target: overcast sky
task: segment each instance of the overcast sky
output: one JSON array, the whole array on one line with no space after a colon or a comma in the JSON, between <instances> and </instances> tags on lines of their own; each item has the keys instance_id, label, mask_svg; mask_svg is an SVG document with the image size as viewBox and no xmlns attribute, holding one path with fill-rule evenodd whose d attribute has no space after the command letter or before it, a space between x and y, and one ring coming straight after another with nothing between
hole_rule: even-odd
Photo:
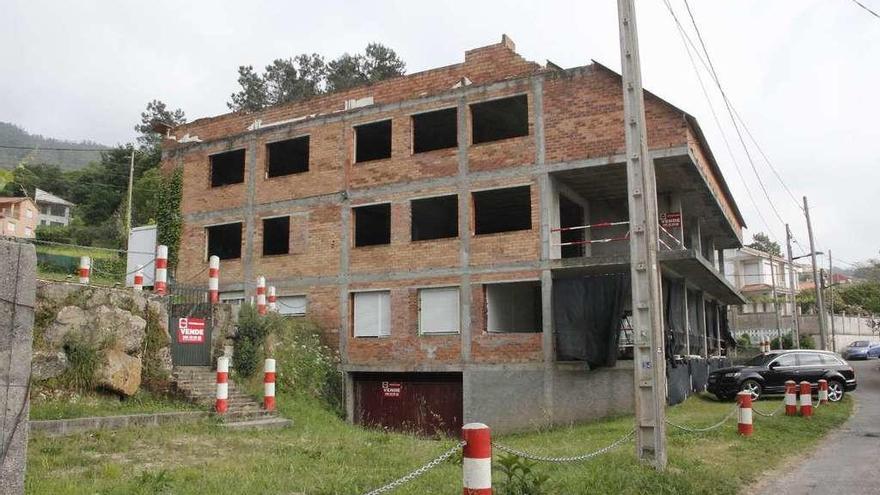
<instances>
[{"instance_id":1,"label":"overcast sky","mask_svg":"<svg viewBox=\"0 0 880 495\"><path fill-rule=\"evenodd\" d=\"M236 88L237 66L248 63L260 68L276 58L314 51L330 59L346 51L361 51L368 42L379 41L395 49L412 72L463 61L464 50L498 42L503 32L511 36L522 56L541 63L548 59L564 67L583 65L594 59L619 70L616 3L610 0L437 2L399 1L348 2L216 1L78 1L4 0L0 22L0 119L50 137L115 144L134 139L132 127L148 100L158 98L185 111L189 119L225 113L228 97ZM836 258L852 262L879 255L880 243L880 95L880 21L848 0L689 0L725 91L757 140L798 200L806 194L810 199L819 250L833 249ZM708 76L702 73L743 177L738 173L709 109L674 24L662 0L636 0L645 87L698 117L748 224L747 242L755 231L769 231L784 244L784 226L771 210ZM755 164L779 212L804 247L795 246L796 254L807 251L807 235L802 213L754 149ZM692 30L682 0L671 0L685 26ZM879 11L880 0L861 0Z\"/></svg>"}]
</instances>

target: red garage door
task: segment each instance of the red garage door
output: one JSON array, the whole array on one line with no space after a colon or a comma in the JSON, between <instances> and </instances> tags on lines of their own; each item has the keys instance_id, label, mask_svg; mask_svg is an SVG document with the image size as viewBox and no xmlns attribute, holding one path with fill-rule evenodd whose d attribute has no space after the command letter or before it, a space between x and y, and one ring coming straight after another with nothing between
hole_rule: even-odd
<instances>
[{"instance_id":1,"label":"red garage door","mask_svg":"<svg viewBox=\"0 0 880 495\"><path fill-rule=\"evenodd\" d=\"M374 426L426 435L445 433L455 437L459 436L462 423L462 377L460 373L355 373L353 377L355 390L355 422L367 426Z\"/></svg>"}]
</instances>

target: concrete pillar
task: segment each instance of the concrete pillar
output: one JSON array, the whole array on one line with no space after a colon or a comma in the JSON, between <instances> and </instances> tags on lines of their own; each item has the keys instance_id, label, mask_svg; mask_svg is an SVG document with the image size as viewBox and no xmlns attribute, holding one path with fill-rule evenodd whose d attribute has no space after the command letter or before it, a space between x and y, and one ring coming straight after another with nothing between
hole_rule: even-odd
<instances>
[{"instance_id":1,"label":"concrete pillar","mask_svg":"<svg viewBox=\"0 0 880 495\"><path fill-rule=\"evenodd\" d=\"M36 279L36 258L34 245L0 241L0 390L0 410L2 414L0 421L0 446L7 449L5 458L0 459L0 495L24 494L29 405L28 400L31 365Z\"/></svg>"}]
</instances>

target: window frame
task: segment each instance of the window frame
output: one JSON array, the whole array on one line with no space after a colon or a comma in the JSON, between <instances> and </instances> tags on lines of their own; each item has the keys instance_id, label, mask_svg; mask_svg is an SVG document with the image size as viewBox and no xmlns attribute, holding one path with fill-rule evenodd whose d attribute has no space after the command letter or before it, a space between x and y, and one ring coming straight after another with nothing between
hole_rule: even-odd
<instances>
[{"instance_id":1,"label":"window frame","mask_svg":"<svg viewBox=\"0 0 880 495\"><path fill-rule=\"evenodd\" d=\"M459 122L458 105L432 109L410 114L410 139L411 144L410 151L411 155L419 155L436 151L446 150L456 148L460 145L458 137L459 131ZM450 111L454 111L455 119L455 144L451 146L447 146L421 151L416 151L416 119L427 114Z\"/></svg>"},{"instance_id":2,"label":"window frame","mask_svg":"<svg viewBox=\"0 0 880 495\"><path fill-rule=\"evenodd\" d=\"M290 255L291 251L291 224L292 224L290 215L276 215L278 216L261 217L261 227L262 231L261 242L261 257ZM284 252L272 253L266 254L266 222L281 219L286 217L287 221L287 236L286 249Z\"/></svg>"},{"instance_id":3,"label":"window frame","mask_svg":"<svg viewBox=\"0 0 880 495\"><path fill-rule=\"evenodd\" d=\"M264 147L265 154L264 165L264 179L267 180L296 175L304 174L311 171L311 133L303 134L265 142ZM306 157L305 170L282 174L270 175L271 155L270 146L289 141L299 140L306 139Z\"/></svg>"},{"instance_id":4,"label":"window frame","mask_svg":"<svg viewBox=\"0 0 880 495\"><path fill-rule=\"evenodd\" d=\"M205 234L204 259L206 262L212 254L210 251L210 228L237 224L240 225L239 253L237 257L230 258L224 257L220 257L221 260L238 260L242 259L242 253L243 249L242 245L245 234L244 220L238 220L240 221L225 222L223 223L211 224L203 226Z\"/></svg>"},{"instance_id":5,"label":"window frame","mask_svg":"<svg viewBox=\"0 0 880 495\"><path fill-rule=\"evenodd\" d=\"M469 146L478 146L518 138L527 137L532 134L530 127L529 116L529 92L523 92L514 94L496 97L478 101L468 102L467 105L469 113L470 123ZM495 139L487 140L475 141L476 119L474 117L473 107L509 99L521 98L524 97L526 101L525 105L526 115L525 127L526 131L525 134L517 134Z\"/></svg>"},{"instance_id":6,"label":"window frame","mask_svg":"<svg viewBox=\"0 0 880 495\"><path fill-rule=\"evenodd\" d=\"M352 136L353 144L352 162L354 165L374 162L391 159L393 156L394 140L393 119L391 116L386 118L379 119L372 121L364 122L352 125ZM358 141L358 128L379 124L384 122L388 122L389 128L389 143L388 156L377 158L373 158L366 160L358 160Z\"/></svg>"},{"instance_id":7,"label":"window frame","mask_svg":"<svg viewBox=\"0 0 880 495\"><path fill-rule=\"evenodd\" d=\"M393 204L391 201L381 201L383 202L378 202L354 205L350 206L352 220L351 218L351 248L366 248L378 246L388 246L392 244L393 235L392 234L393 223L392 218L393 212L392 208ZM380 243L372 243L359 245L357 239L358 226L357 217L357 210L362 208L369 207L381 206L386 204L388 207L388 242Z\"/></svg>"},{"instance_id":8,"label":"window frame","mask_svg":"<svg viewBox=\"0 0 880 495\"><path fill-rule=\"evenodd\" d=\"M247 147L242 147L208 154L209 165L208 169L209 183L211 189L237 185L246 183L247 179ZM237 152L242 152L243 158L241 169L242 169L241 177L243 178L240 181L223 183L224 184L214 184L214 157L226 154L239 153Z\"/></svg>"},{"instance_id":9,"label":"window frame","mask_svg":"<svg viewBox=\"0 0 880 495\"><path fill-rule=\"evenodd\" d=\"M439 286L421 287L417 289L418 317L418 335L423 336L448 335L459 335L461 331L461 287L456 285L449 286ZM423 299L422 297L424 293L436 293L443 291L448 292L455 291L455 310L454 314L456 325L456 330L450 330L444 329L438 330L432 330L424 328L424 324L426 313L423 309Z\"/></svg>"},{"instance_id":10,"label":"window frame","mask_svg":"<svg viewBox=\"0 0 880 495\"><path fill-rule=\"evenodd\" d=\"M373 290L354 291L350 292L351 312L351 337L357 339L367 339L374 338L378 339L391 337L391 289L375 289ZM358 335L358 327L357 323L358 319L357 302L359 295L368 295L375 294L386 295L388 313L387 324L387 333L382 333L383 328L382 323L382 317L385 313L383 308L379 308L379 327L375 335L370 334Z\"/></svg>"}]
</instances>

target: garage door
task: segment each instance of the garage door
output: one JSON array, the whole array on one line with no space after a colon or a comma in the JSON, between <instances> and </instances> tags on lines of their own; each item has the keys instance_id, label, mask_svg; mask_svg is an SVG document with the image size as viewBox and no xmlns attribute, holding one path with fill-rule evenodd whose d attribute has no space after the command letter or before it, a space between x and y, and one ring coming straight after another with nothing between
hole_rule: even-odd
<instances>
[{"instance_id":1,"label":"garage door","mask_svg":"<svg viewBox=\"0 0 880 495\"><path fill-rule=\"evenodd\" d=\"M455 437L459 436L462 423L462 377L460 373L355 373L353 377L355 402L355 420L358 424L426 435L445 433Z\"/></svg>"}]
</instances>

